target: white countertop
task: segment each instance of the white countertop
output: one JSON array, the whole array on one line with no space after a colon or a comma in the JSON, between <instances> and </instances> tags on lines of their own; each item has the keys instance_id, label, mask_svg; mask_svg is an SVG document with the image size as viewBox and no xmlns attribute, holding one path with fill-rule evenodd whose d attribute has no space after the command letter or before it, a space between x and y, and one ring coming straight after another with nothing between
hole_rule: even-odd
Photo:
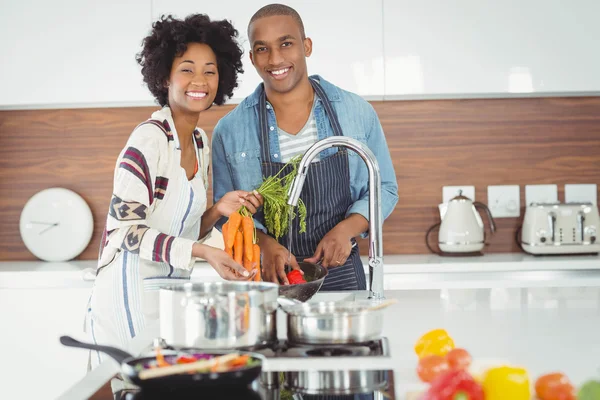
<instances>
[{"instance_id":1,"label":"white countertop","mask_svg":"<svg viewBox=\"0 0 600 400\"><path fill-rule=\"evenodd\" d=\"M403 400L407 391L422 389L426 386L418 381L415 371L417 358L412 349L417 338L430 329L445 328L454 339L457 346L466 348L478 363L486 364L493 360L519 365L527 369L533 383L540 374L562 370L577 386L586 380L600 377L600 285L595 287L575 288L511 288L404 290L386 292L386 298L397 298L399 302L385 310L384 334L389 340L391 357L345 358L343 363L336 357L320 359L317 366L314 359L268 359L264 366L265 371L288 370L312 369L316 370L361 368L366 369L393 369L397 397ZM61 399L77 399L93 393L118 371L115 362L107 362L67 392ZM133 348L142 350L159 334L158 326L152 326L133 341ZM340 298L339 294L318 293L314 301ZM549 286L555 287L558 282L550 282Z\"/></svg>"},{"instance_id":2,"label":"white countertop","mask_svg":"<svg viewBox=\"0 0 600 400\"><path fill-rule=\"evenodd\" d=\"M385 289L425 289L431 287L430 281L444 280L454 287L473 287L497 285L504 280L504 285L511 286L513 282L522 280L522 273L527 270L531 286L537 282L543 282L557 278L548 275L547 271L561 271L588 270L600 271L600 255L570 256L551 256L537 257L522 253L510 253L506 254L488 254L476 257L441 257L437 255L385 255L384 260ZM15 262L0 262L0 288L55 288L92 287L96 260L51 263L39 261ZM191 277L195 280L220 280L215 270L205 262L197 262ZM366 272L368 275L368 257L362 257ZM566 281L558 284L571 284L567 275Z\"/></svg>"}]
</instances>

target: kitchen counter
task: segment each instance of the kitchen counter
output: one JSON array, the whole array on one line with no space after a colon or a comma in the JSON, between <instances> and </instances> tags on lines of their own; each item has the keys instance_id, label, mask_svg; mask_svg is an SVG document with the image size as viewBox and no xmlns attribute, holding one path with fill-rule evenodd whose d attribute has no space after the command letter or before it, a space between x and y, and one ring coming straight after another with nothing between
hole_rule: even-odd
<instances>
[{"instance_id":1,"label":"kitchen counter","mask_svg":"<svg viewBox=\"0 0 600 400\"><path fill-rule=\"evenodd\" d=\"M549 280L556 280L555 276L547 275L546 271L569 271L600 270L600 255L560 256L549 256L537 257L522 253L510 253L506 254L489 254L473 257L443 257L436 255L384 255L385 290L404 289L428 289L432 281L454 281L454 287L477 287L491 280L505 280L505 285L511 285L511 281L521 279L522 272L529 272L535 281L542 282ZM95 260L87 261L55 262L30 261L26 262L0 262L0 288L16 289L21 288L56 288L93 287ZM199 260L194 267L191 279L204 280L220 280L219 274L207 263ZM368 275L368 257L362 257L365 271ZM515 273L510 276L503 273Z\"/></svg>"},{"instance_id":2,"label":"kitchen counter","mask_svg":"<svg viewBox=\"0 0 600 400\"><path fill-rule=\"evenodd\" d=\"M600 376L600 284L595 282L575 287L561 287L560 281L548 281L545 286L529 286L526 282L516 287L499 287L492 285L471 289L453 289L440 284L434 289L386 291L386 297L398 299L398 303L386 309L384 334L389 340L391 357L345 358L343 363L336 357L320 359L317 367L312 359L269 359L264 366L265 371L278 371L285 365L286 370L316 369L350 369L359 365L361 369L393 369L397 398L404 399L407 392L424 388L415 374L417 359L413 351L413 346L418 337L428 330L440 327L447 329L457 345L470 351L477 363L507 362L523 366L528 369L532 382L541 374L558 370L566 373L576 385ZM107 361L64 394L60 399L65 400L86 398L105 384L117 371L116 363ZM132 349L138 352L147 347L159 333L158 326L151 326L132 341ZM364 297L364 292L317 293L313 301L343 299Z\"/></svg>"},{"instance_id":3,"label":"kitchen counter","mask_svg":"<svg viewBox=\"0 0 600 400\"><path fill-rule=\"evenodd\" d=\"M30 390L33 396L54 398L65 391L84 376L88 353L66 348L58 343L58 336L66 334L85 340L86 336L82 331L83 317L93 283L95 261L73 261L64 263L24 262L0 262L0 314L3 318L0 339L11 344L4 356L15 361L10 366L0 367L0 374L16 386L6 388L4 394L8 397L20 397L19 387L28 387L28 376L16 373L34 363L42 370L49 371L38 380L38 386ZM580 287L600 287L600 256L537 257L518 253L514 254L488 254L478 257L441 257L434 255L385 255L385 293L398 293L409 298L403 306L418 313L445 313L452 312L451 307L477 308L481 306L469 302L487 291L497 300L508 293L519 293L521 287L533 296L546 298L550 308L574 301L561 298L562 294L577 293ZM198 262L191 279L200 281L220 280L215 271L204 262ZM54 371L55 359L63 360L66 370ZM470 316L469 329L476 329L479 321L471 314L464 314ZM416 319L410 315L401 323L411 327ZM346 296L328 293L328 299L341 300ZM500 307L498 312L505 313L494 299L487 307ZM410 349L400 349L405 357L411 357ZM560 317L553 322L558 326L564 323ZM403 309L397 313L402 318L407 311ZM589 322L597 322L599 314L596 310L595 319ZM391 327L400 331L400 335L404 335L402 328ZM405 343L412 341L413 337L404 339ZM600 332L600 323L593 328ZM547 330L554 335L554 326ZM456 303L449 303L448 296ZM397 335L385 332L389 337ZM436 319L430 324L437 325ZM510 313L518 312L511 308ZM32 348L31 343L39 344Z\"/></svg>"}]
</instances>

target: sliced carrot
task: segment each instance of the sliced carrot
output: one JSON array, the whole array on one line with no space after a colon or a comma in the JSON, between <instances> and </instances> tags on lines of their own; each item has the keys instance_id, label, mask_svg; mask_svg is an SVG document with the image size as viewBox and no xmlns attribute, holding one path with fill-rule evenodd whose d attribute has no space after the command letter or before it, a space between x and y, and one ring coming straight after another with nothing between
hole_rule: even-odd
<instances>
[{"instance_id":1,"label":"sliced carrot","mask_svg":"<svg viewBox=\"0 0 600 400\"><path fill-rule=\"evenodd\" d=\"M210 369L211 372L216 372L219 368L219 363L218 359L214 361L216 362L215 363Z\"/></svg>"},{"instance_id":2,"label":"sliced carrot","mask_svg":"<svg viewBox=\"0 0 600 400\"><path fill-rule=\"evenodd\" d=\"M242 215L237 212L230 215L228 223L229 223L228 232L225 243L225 247L233 248L235 244L236 236L242 220Z\"/></svg>"},{"instance_id":3,"label":"sliced carrot","mask_svg":"<svg viewBox=\"0 0 600 400\"><path fill-rule=\"evenodd\" d=\"M160 367L170 366L170 365L164 358L164 357L160 351L160 349L158 346L156 349L156 357L157 365Z\"/></svg>"},{"instance_id":4,"label":"sliced carrot","mask_svg":"<svg viewBox=\"0 0 600 400\"><path fill-rule=\"evenodd\" d=\"M243 237L242 233L238 230L236 230L234 243L233 250L234 259L237 263L241 265L242 263L244 251L243 248ZM232 227L233 226L228 227L231 229Z\"/></svg>"},{"instance_id":5,"label":"sliced carrot","mask_svg":"<svg viewBox=\"0 0 600 400\"><path fill-rule=\"evenodd\" d=\"M249 355L242 355L232 361L228 364L232 367L244 366L247 364L250 357Z\"/></svg>"},{"instance_id":6,"label":"sliced carrot","mask_svg":"<svg viewBox=\"0 0 600 400\"><path fill-rule=\"evenodd\" d=\"M260 282L262 280L261 275L260 257L261 255L260 248L258 244L253 244L253 268L257 268L257 272L255 276L254 281Z\"/></svg>"}]
</instances>

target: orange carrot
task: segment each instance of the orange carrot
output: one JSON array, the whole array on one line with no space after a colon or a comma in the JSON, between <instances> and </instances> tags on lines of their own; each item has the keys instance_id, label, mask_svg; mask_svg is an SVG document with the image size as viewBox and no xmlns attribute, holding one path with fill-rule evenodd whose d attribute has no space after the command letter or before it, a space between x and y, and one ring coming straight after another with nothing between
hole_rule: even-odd
<instances>
[{"instance_id":1,"label":"orange carrot","mask_svg":"<svg viewBox=\"0 0 600 400\"><path fill-rule=\"evenodd\" d=\"M245 255L251 262L253 259L253 249L252 244L253 246L254 230L254 224L252 218L249 216L244 216L242 220L242 230L244 238L244 249Z\"/></svg>"},{"instance_id":2,"label":"orange carrot","mask_svg":"<svg viewBox=\"0 0 600 400\"><path fill-rule=\"evenodd\" d=\"M233 359L235 360L230 361L229 365L232 367L244 366L247 364L250 357L249 355L242 355L237 358Z\"/></svg>"},{"instance_id":3,"label":"orange carrot","mask_svg":"<svg viewBox=\"0 0 600 400\"><path fill-rule=\"evenodd\" d=\"M229 222L227 222L222 225L222 234L226 250L228 247L226 242L228 235ZM229 248L231 248L230 246Z\"/></svg>"},{"instance_id":4,"label":"orange carrot","mask_svg":"<svg viewBox=\"0 0 600 400\"><path fill-rule=\"evenodd\" d=\"M243 265L245 269L249 272L251 272L253 268L253 265L254 263L252 259L248 259L246 254L244 251L243 260ZM245 246L245 243L244 244Z\"/></svg>"},{"instance_id":5,"label":"orange carrot","mask_svg":"<svg viewBox=\"0 0 600 400\"><path fill-rule=\"evenodd\" d=\"M261 277L260 258L261 254L260 252L260 248L258 244L253 244L253 254L254 252L253 259L253 268L257 268L257 272L255 276L254 281L260 282L262 280Z\"/></svg>"},{"instance_id":6,"label":"orange carrot","mask_svg":"<svg viewBox=\"0 0 600 400\"><path fill-rule=\"evenodd\" d=\"M234 259L238 264L242 264L244 250L243 252L243 237L242 232L236 229L235 234L235 238L233 247L233 251ZM231 229L232 227L233 226L228 227Z\"/></svg>"},{"instance_id":7,"label":"orange carrot","mask_svg":"<svg viewBox=\"0 0 600 400\"><path fill-rule=\"evenodd\" d=\"M234 212L236 213L231 214L229 218L228 234L225 243L225 248L233 248L235 243L234 243L236 239L236 235L240 226L242 220L242 216L238 212Z\"/></svg>"},{"instance_id":8,"label":"orange carrot","mask_svg":"<svg viewBox=\"0 0 600 400\"><path fill-rule=\"evenodd\" d=\"M155 349L156 353L156 357L157 365L160 367L170 366L170 364L165 360L163 355L160 351L160 348L158 347Z\"/></svg>"}]
</instances>

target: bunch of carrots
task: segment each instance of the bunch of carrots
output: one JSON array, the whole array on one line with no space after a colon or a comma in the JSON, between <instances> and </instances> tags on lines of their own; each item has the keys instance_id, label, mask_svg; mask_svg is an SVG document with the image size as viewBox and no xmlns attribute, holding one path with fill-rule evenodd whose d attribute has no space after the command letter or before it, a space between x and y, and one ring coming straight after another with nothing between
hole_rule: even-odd
<instances>
[{"instance_id":1,"label":"bunch of carrots","mask_svg":"<svg viewBox=\"0 0 600 400\"><path fill-rule=\"evenodd\" d=\"M257 242L255 227L252 215L245 207L241 207L237 212L231 214L228 220L222 227L222 232L225 246L225 250L238 264L243 265L246 270L250 273L253 269L257 269L257 273L254 278L254 281L261 281L260 254L260 248Z\"/></svg>"}]
</instances>

